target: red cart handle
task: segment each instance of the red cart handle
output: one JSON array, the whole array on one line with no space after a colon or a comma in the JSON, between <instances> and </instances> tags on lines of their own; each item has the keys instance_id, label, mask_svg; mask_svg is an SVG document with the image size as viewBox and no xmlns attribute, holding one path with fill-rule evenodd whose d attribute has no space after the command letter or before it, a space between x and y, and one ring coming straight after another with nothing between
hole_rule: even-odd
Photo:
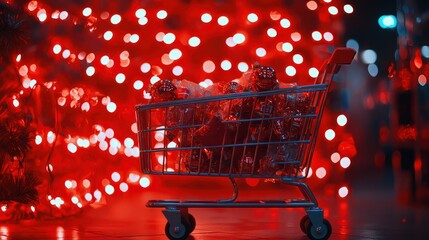
<instances>
[{"instance_id":1,"label":"red cart handle","mask_svg":"<svg viewBox=\"0 0 429 240\"><path fill-rule=\"evenodd\" d=\"M319 70L319 76L315 79L315 84L330 84L331 81L334 74L338 73L340 69L341 65L350 64L355 56L356 52L354 49L350 48L336 48L329 59L325 61L321 68Z\"/></svg>"}]
</instances>

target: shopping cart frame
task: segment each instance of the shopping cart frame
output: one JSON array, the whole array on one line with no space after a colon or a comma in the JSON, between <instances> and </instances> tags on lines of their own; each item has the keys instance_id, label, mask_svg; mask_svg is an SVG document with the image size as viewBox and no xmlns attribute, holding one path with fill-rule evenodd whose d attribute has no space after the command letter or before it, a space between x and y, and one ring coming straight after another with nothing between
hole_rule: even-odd
<instances>
[{"instance_id":1,"label":"shopping cart frame","mask_svg":"<svg viewBox=\"0 0 429 240\"><path fill-rule=\"evenodd\" d=\"M230 181L233 189L233 196L228 199L209 201L158 200L149 200L145 206L152 208L165 208L162 212L166 219L165 233L169 239L185 239L195 229L196 223L195 218L189 213L188 208L305 208L306 214L300 221L301 230L311 239L328 239L332 231L332 227L328 220L324 219L323 210L319 206L315 196L307 184L303 181L307 176L313 153L325 105L326 97L330 88L333 77L339 70L341 65L350 64L356 54L355 50L348 48L337 48L325 62L319 70L319 74L314 85L303 86L257 93L247 92L192 99L188 99L135 106L138 126L138 134L142 171L148 174L171 175L202 176L227 177ZM311 140L299 140L291 141L295 144L307 144L305 151L301 155L301 160L307 167L302 175L294 174L289 174L282 176L273 176L286 185L297 187L304 197L304 199L237 201L239 191L235 178L269 178L273 177L262 174L247 174L227 172L206 173L202 172L171 172L163 170L153 170L151 165L150 154L155 151L161 151L153 148L149 143L147 131L148 125L143 123L150 117L150 109L156 109L171 106L179 106L185 104L199 104L230 99L232 94L235 99L250 97L262 97L286 92L314 92L320 95L312 101L319 107L317 114L308 113L306 117L315 118L315 124L311 126L312 134ZM164 152L168 151L167 147Z\"/></svg>"}]
</instances>

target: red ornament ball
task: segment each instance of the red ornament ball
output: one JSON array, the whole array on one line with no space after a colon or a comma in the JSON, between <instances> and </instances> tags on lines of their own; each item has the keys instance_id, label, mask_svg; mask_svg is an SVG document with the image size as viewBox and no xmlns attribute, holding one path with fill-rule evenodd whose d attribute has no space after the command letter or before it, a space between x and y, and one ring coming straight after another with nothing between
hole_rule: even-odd
<instances>
[{"instance_id":1,"label":"red ornament ball","mask_svg":"<svg viewBox=\"0 0 429 240\"><path fill-rule=\"evenodd\" d=\"M278 89L279 85L277 79L275 70L272 67L268 66L261 66L258 64L253 65L253 70L251 76L251 82L252 90L254 91L258 91L258 92L271 90Z\"/></svg>"},{"instance_id":2,"label":"red ornament ball","mask_svg":"<svg viewBox=\"0 0 429 240\"><path fill-rule=\"evenodd\" d=\"M222 85L222 93L225 94L241 92L243 92L243 88L237 82L231 81L232 82L227 82L227 83Z\"/></svg>"},{"instance_id":3,"label":"red ornament ball","mask_svg":"<svg viewBox=\"0 0 429 240\"><path fill-rule=\"evenodd\" d=\"M160 102L176 100L177 99L177 95L176 91L177 89L175 85L169 80L161 80L152 85L150 89L150 93L152 98L152 102Z\"/></svg>"}]
</instances>

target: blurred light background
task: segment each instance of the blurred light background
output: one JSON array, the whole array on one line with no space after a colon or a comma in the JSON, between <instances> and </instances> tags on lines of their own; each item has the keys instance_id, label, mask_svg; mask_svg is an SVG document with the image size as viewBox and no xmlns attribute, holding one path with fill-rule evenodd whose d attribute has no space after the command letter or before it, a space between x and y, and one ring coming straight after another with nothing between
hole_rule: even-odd
<instances>
[{"instance_id":1,"label":"blurred light background","mask_svg":"<svg viewBox=\"0 0 429 240\"><path fill-rule=\"evenodd\" d=\"M313 83L322 63L336 47L350 47L358 51L352 65L343 68L335 79L334 89L330 94L308 182L326 193L342 199L353 193L353 188L379 184L396 192L399 200L408 203L428 202L429 164L429 89L427 81L429 74L428 1L397 0L369 1L335 0L285 1L274 0L262 1L155 1L102 1L6 0L0 4L0 117L3 136L21 136L1 139L1 160L2 188L0 203L3 219L74 215L86 209L108 204L109 197L130 191L139 192L162 186L157 179L140 172L134 106L149 102L148 86L162 79L186 79L204 87L241 77L256 61L275 68L280 82L304 85ZM17 186L7 176L19 178L27 197L13 198L17 193L4 190ZM245 180L249 187L269 182Z\"/></svg>"}]
</instances>

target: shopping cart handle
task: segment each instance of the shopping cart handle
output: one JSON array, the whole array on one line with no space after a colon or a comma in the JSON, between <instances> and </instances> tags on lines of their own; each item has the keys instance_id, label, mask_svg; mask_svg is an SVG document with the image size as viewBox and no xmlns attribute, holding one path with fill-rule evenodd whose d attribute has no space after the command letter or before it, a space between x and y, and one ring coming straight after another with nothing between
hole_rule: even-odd
<instances>
[{"instance_id":1,"label":"shopping cart handle","mask_svg":"<svg viewBox=\"0 0 429 240\"><path fill-rule=\"evenodd\" d=\"M350 48L336 48L330 58L328 62L328 63L339 64L350 64L352 61L356 53L356 52L354 49Z\"/></svg>"}]
</instances>

